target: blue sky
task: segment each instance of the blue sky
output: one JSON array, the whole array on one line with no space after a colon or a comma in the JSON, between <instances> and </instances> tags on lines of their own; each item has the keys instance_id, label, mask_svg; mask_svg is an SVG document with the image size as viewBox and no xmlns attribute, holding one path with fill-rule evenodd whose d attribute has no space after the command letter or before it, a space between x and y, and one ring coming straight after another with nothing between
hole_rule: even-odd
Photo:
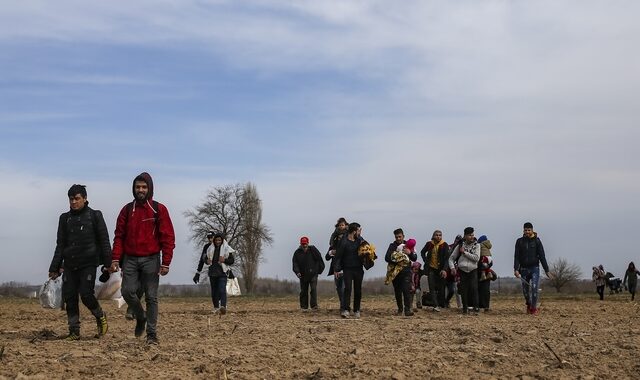
<instances>
[{"instance_id":1,"label":"blue sky","mask_svg":"<svg viewBox=\"0 0 640 380\"><path fill-rule=\"evenodd\" d=\"M640 96L638 3L627 1L605 4L593 1L541 2L389 2L181 1L92 2L68 1L0 2L0 195L0 255L11 258L0 269L0 281L43 282L54 247L57 216L67 208L66 189L73 183L87 184L91 205L102 210L111 227L121 206L131 199L130 182L141 171L150 171L156 182L156 199L170 207L179 240L168 283L186 283L191 279L197 247L191 246L182 212L198 204L210 187L246 181L255 182L264 202L264 221L274 230L274 245L266 248L260 276L292 278L290 258L300 236L307 235L324 251L335 220L341 216L364 225L364 235L382 251L392 239L392 230L400 226L422 246L435 228L443 229L448 241L470 224L493 241L498 273L511 274L513 243L525 221L532 221L546 244L550 261L562 257L581 266L586 277L592 265L601 264L619 274L637 254L628 248L639 206L636 200L640 185L635 146L640 136ZM385 266L381 260L368 275L381 276Z\"/></svg>"}]
</instances>

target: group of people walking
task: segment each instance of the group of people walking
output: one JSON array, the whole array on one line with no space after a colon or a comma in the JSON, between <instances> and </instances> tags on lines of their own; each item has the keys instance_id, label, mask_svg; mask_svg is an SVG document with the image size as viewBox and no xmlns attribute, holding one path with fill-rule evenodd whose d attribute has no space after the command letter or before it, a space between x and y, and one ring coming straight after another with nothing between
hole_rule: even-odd
<instances>
[{"instance_id":1,"label":"group of people walking","mask_svg":"<svg viewBox=\"0 0 640 380\"><path fill-rule=\"evenodd\" d=\"M635 296L637 285L639 272L636 268L634 262L630 262L625 272L623 280L621 280L609 272L606 272L603 265L595 266L592 269L592 279L596 286L596 292L598 293L600 301L604 299L605 286L609 285L612 294L615 292L621 292L623 286L631 295L631 301L635 300Z\"/></svg>"},{"instance_id":2,"label":"group of people walking","mask_svg":"<svg viewBox=\"0 0 640 380\"><path fill-rule=\"evenodd\" d=\"M394 239L389 245L385 253L387 268L385 283L393 286L398 315L413 316L416 309L428 304L437 313L443 308L448 308L451 300L455 296L463 314L477 314L480 309L490 311L490 282L498 278L493 269L492 244L486 236L475 237L474 227L466 227L463 235L458 235L451 246L444 241L442 230L434 231L431 238L420 251L423 263L418 262L415 239L405 239L404 231L400 228L393 231ZM364 270L372 266L375 255L368 254L373 246L362 237L360 224L347 222L345 218L339 218L329 240L329 248L324 259L330 262L328 276L333 276L340 305L340 315L344 318L352 317L359 318L361 314L362 285ZM543 246L530 222L523 225L523 236L516 240L514 259L514 275L521 279L527 314L539 314L538 302L539 266L542 265L546 275L550 276ZM302 237L293 257L293 271L300 280L300 308L304 311L317 309L317 278L324 270L325 266L318 248L309 244L308 237ZM429 290L421 294L421 276L426 276ZM353 291L353 308L350 300Z\"/></svg>"},{"instance_id":3,"label":"group of people walking","mask_svg":"<svg viewBox=\"0 0 640 380\"><path fill-rule=\"evenodd\" d=\"M159 277L168 274L175 246L175 236L172 222L167 207L153 199L153 181L150 175L144 172L134 178L132 189L134 200L126 204L118 214L112 247L102 212L88 207L86 186L75 184L68 189L69 211L60 215L58 224L56 246L49 270L49 278L54 279L62 275L62 291L67 317L69 333L65 339L76 340L80 338L79 298L95 317L97 326L97 337L104 336L108 330L107 317L95 296L94 292L97 269L102 264L100 281L106 282L112 272L122 271L121 293L128 305L127 317L136 321L134 335L139 338L146 332L146 343L153 345L158 344L157 330L158 314L158 295ZM142 307L141 297L145 299L146 310Z\"/></svg>"}]
</instances>

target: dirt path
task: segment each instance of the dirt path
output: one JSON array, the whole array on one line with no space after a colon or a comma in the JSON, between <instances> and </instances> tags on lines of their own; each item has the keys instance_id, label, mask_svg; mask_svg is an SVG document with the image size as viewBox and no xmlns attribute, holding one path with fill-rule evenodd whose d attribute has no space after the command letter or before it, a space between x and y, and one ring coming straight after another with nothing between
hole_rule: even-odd
<instances>
[{"instance_id":1,"label":"dirt path","mask_svg":"<svg viewBox=\"0 0 640 380\"><path fill-rule=\"evenodd\" d=\"M536 317L525 315L521 299L494 299L492 312L475 316L462 316L453 309L440 312L420 311L413 317L393 317L394 303L391 297L364 297L361 320L340 320L335 299L322 299L321 310L312 314L298 311L296 298L232 298L230 312L222 317L211 315L209 299L162 299L160 303L159 346L150 347L133 337L133 323L123 319L124 309L118 310L112 303L102 302L109 317L110 329L106 337L94 340L95 322L85 309L81 309L83 325L82 341L68 342L54 338L66 334L65 312L42 309L35 300L0 299L0 378L198 378L261 379L303 378L312 379L376 378L385 379L438 378L444 379L465 378L485 379L500 378L639 378L640 366L637 357L640 346L639 306L620 297L601 303L592 299L544 300L542 314Z\"/></svg>"}]
</instances>

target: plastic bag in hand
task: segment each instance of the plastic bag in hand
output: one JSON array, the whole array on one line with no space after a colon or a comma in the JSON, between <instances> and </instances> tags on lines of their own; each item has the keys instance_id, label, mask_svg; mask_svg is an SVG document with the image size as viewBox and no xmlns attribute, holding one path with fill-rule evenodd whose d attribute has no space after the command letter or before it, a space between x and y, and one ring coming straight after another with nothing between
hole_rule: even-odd
<instances>
[{"instance_id":1,"label":"plastic bag in hand","mask_svg":"<svg viewBox=\"0 0 640 380\"><path fill-rule=\"evenodd\" d=\"M49 279L41 286L39 297L41 306L45 308L57 309L61 308L63 303L62 290L62 276L60 276L55 279Z\"/></svg>"}]
</instances>

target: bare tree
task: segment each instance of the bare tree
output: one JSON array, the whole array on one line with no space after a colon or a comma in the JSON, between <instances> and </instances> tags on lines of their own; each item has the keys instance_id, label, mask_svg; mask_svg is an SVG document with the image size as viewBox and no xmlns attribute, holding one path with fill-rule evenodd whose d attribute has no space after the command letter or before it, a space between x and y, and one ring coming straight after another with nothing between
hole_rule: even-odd
<instances>
[{"instance_id":1,"label":"bare tree","mask_svg":"<svg viewBox=\"0 0 640 380\"><path fill-rule=\"evenodd\" d=\"M209 190L203 203L195 208L184 212L191 230L190 240L199 248L205 243L207 231L213 231L223 233L229 244L237 250L236 257L246 293L252 293L257 275L259 264L262 260L262 243L271 244L273 240L269 227L262 223L262 205L255 186L250 183L217 187Z\"/></svg>"},{"instance_id":2,"label":"bare tree","mask_svg":"<svg viewBox=\"0 0 640 380\"><path fill-rule=\"evenodd\" d=\"M548 281L549 284L556 289L557 292L561 292L562 288L569 284L574 282L580 279L582 273L579 267L575 264L569 263L565 258L559 258L550 264L550 272L554 274L551 277Z\"/></svg>"}]
</instances>

